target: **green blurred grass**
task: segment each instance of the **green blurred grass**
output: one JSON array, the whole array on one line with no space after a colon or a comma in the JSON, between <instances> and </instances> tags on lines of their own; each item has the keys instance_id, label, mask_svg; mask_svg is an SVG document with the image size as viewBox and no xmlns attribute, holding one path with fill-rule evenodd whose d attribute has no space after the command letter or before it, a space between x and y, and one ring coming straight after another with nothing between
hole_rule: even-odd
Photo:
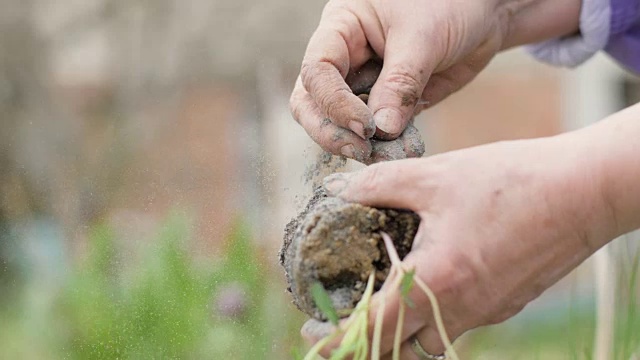
<instances>
[{"instance_id":1,"label":"green blurred grass","mask_svg":"<svg viewBox=\"0 0 640 360\"><path fill-rule=\"evenodd\" d=\"M68 269L64 283L52 292L51 287L29 286L5 299L0 308L0 359L242 359L287 359L306 352L298 331L305 318L291 303L285 288L282 271L276 264L275 254L265 254L252 243L247 226L241 221L237 221L220 255L203 259L188 252L189 238L188 219L175 215L169 217L152 241L124 247L114 231L105 225L95 226L89 239L86 257ZM557 311L475 331L459 343L462 359L591 359L595 326L594 305L574 300L568 308ZM637 308L639 254L635 253L622 263L618 287L620 291L617 308L614 360L628 360L640 350L640 312ZM220 311L218 301L230 289L241 289L242 310L230 315Z\"/></svg>"},{"instance_id":2,"label":"green blurred grass","mask_svg":"<svg viewBox=\"0 0 640 360\"><path fill-rule=\"evenodd\" d=\"M275 255L265 256L253 246L245 225L238 220L219 262L196 263L185 248L188 235L186 219L176 216L169 219L154 241L138 254L139 261L132 264L123 260L132 257L119 252L114 232L106 226L96 226L90 239L87 258L72 269L64 286L54 295L38 293L37 289L26 291L21 301L15 301L0 314L0 359L139 359L158 358L187 359L287 359L292 348L300 345L299 328L304 319L293 308L282 284L280 269L274 269ZM228 315L218 309L218 296L230 289L240 289L241 311Z\"/></svg>"}]
</instances>

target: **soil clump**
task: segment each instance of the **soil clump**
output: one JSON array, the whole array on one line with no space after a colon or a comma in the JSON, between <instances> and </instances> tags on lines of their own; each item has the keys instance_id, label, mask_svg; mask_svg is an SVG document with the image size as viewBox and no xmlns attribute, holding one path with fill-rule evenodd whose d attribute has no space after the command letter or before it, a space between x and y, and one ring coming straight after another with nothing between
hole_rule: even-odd
<instances>
[{"instance_id":1,"label":"soil clump","mask_svg":"<svg viewBox=\"0 0 640 360\"><path fill-rule=\"evenodd\" d=\"M293 301L299 309L313 318L323 321L327 319L316 306L310 292L311 285L320 282L327 291L340 317L347 316L363 295L368 278L374 269L376 273L375 290L379 290L388 275L391 264L379 232L386 232L391 236L401 258L409 252L418 229L420 218L416 213L407 210L387 209L378 209L344 201L338 198L328 196L322 187L318 187L303 211L286 226L283 246L280 252L280 263L284 266L289 290L293 297Z\"/></svg>"}]
</instances>

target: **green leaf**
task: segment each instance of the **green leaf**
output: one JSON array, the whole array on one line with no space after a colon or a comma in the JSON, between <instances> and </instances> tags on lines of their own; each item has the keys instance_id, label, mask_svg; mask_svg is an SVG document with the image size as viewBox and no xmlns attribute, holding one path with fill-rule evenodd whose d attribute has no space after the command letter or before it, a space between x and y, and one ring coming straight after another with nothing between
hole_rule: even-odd
<instances>
[{"instance_id":1,"label":"green leaf","mask_svg":"<svg viewBox=\"0 0 640 360\"><path fill-rule=\"evenodd\" d=\"M332 324L337 325L339 318L337 313L334 307L331 299L321 283L317 282L311 286L311 294L317 307L328 319Z\"/></svg>"},{"instance_id":2,"label":"green leaf","mask_svg":"<svg viewBox=\"0 0 640 360\"><path fill-rule=\"evenodd\" d=\"M412 269L404 274L401 283L401 295L404 301L408 306L412 308L415 306L412 300L408 297L409 293L413 287L414 283L415 269Z\"/></svg>"}]
</instances>

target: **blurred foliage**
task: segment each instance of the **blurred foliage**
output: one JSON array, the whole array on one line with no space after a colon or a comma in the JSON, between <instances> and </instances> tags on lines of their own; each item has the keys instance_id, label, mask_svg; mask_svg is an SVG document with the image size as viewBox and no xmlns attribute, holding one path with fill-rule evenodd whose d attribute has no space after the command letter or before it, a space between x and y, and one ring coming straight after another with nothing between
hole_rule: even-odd
<instances>
[{"instance_id":1,"label":"blurred foliage","mask_svg":"<svg viewBox=\"0 0 640 360\"><path fill-rule=\"evenodd\" d=\"M219 262L197 263L186 249L185 242L188 238L186 220L179 217L172 217L154 241L132 262L130 254L119 250L117 238L109 227L100 225L93 230L86 258L72 270L66 283L52 301L48 311L33 311L27 300L0 314L0 358L136 359L145 358L216 359L279 359L289 357L290 350L299 340L298 330L302 319L289 305L290 300L283 291L284 287L279 281L270 281L277 276L266 264L276 263L265 258L252 243L246 225L237 221Z\"/></svg>"},{"instance_id":2,"label":"blurred foliage","mask_svg":"<svg viewBox=\"0 0 640 360\"><path fill-rule=\"evenodd\" d=\"M0 359L136 359L159 358L186 359L279 359L295 358L306 352L298 333L304 317L291 304L279 268L274 268L275 257L266 256L253 243L246 224L238 220L219 254L200 256L189 250L189 223L183 216L171 216L152 241L138 241L134 244L124 244L113 229L105 225L94 226L82 260L68 268L62 284L47 284L42 281L26 282L19 295L0 301ZM591 359L595 329L594 303L571 299L569 308L557 309L522 320L484 328L472 332L459 346L461 357L468 359ZM633 253L620 276L620 304L616 307L615 359L628 360L640 350L640 315L637 296L639 254Z\"/></svg>"}]
</instances>

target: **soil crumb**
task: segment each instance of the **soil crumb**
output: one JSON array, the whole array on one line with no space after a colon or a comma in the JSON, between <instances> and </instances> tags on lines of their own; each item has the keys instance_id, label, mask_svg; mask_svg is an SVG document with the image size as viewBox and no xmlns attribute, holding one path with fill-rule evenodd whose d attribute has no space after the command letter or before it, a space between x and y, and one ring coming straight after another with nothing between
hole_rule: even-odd
<instances>
[{"instance_id":1,"label":"soil crumb","mask_svg":"<svg viewBox=\"0 0 640 360\"><path fill-rule=\"evenodd\" d=\"M329 175L344 169L347 163L347 158L342 156L336 156L324 151L318 154L315 161L307 165L302 180L305 185L310 185L312 189L314 189L321 185L323 178Z\"/></svg>"},{"instance_id":2,"label":"soil crumb","mask_svg":"<svg viewBox=\"0 0 640 360\"><path fill-rule=\"evenodd\" d=\"M391 265L380 232L384 231L391 236L402 259L410 250L420 222L419 216L412 211L392 209L379 209L346 202L338 198L328 197L322 187L318 187L305 208L286 226L283 246L280 252L280 262L285 269L288 285L288 291L293 295L293 301L299 309L313 318L323 321L327 319L316 306L310 293L310 287L318 281L325 287L340 317L348 315L363 295L367 280L372 271L376 271L375 291L379 290L387 276Z\"/></svg>"}]
</instances>

